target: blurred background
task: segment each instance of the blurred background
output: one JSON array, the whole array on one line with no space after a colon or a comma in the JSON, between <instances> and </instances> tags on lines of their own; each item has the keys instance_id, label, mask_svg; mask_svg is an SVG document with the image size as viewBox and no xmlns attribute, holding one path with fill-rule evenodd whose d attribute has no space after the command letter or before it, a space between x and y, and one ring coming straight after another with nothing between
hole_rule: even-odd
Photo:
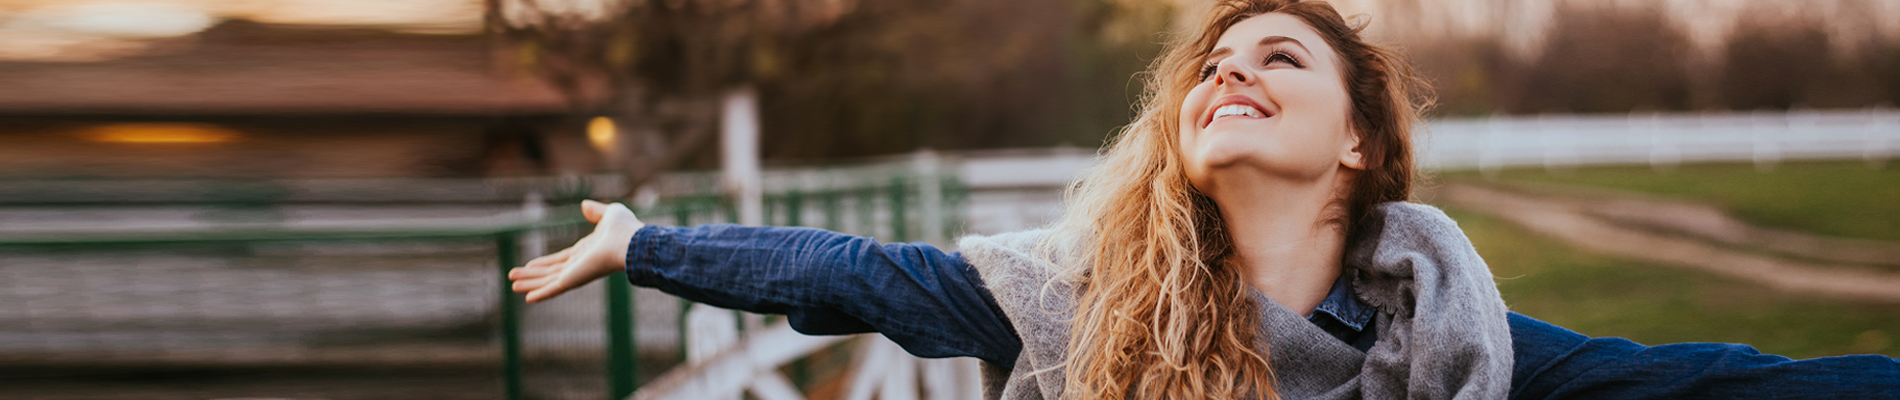
<instances>
[{"instance_id":1,"label":"blurred background","mask_svg":"<svg viewBox=\"0 0 1900 400\"><path fill-rule=\"evenodd\" d=\"M953 237L1034 228L1060 214L1060 187L1090 165L1103 141L1130 120L1142 90L1140 73L1204 0L0 0L0 305L0 398L622 398L638 389L644 398L975 398L971 362L911 360L875 336L823 341L782 335L775 318L724 314L649 290L597 284L548 303L525 305L503 292L502 269L571 243L588 229L571 205L582 198L623 199L651 224L737 223L806 226L952 248ZM1491 266L1510 308L1590 335L1626 337L1642 343L1737 342L1796 358L1869 353L1900 355L1900 145L1900 0L1337 0L1331 4L1369 25L1368 35L1402 49L1434 85L1438 103L1418 144L1429 177L1417 200L1446 208Z\"/></svg>"}]
</instances>

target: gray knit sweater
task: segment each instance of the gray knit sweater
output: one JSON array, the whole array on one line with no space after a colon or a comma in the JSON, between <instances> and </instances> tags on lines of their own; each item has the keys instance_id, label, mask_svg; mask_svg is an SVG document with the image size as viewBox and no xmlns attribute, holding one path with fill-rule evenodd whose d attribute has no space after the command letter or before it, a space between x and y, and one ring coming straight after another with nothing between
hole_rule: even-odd
<instances>
[{"instance_id":1,"label":"gray knit sweater","mask_svg":"<svg viewBox=\"0 0 1900 400\"><path fill-rule=\"evenodd\" d=\"M1356 273L1355 294L1379 311L1375 317L1378 343L1364 353L1334 338L1296 313L1255 292L1265 314L1261 331L1267 339L1278 393L1286 399L1398 399L1490 399L1506 397L1510 388L1513 356L1506 312L1488 269L1454 222L1434 207L1411 203L1382 203L1362 222L1360 239L1348 244L1345 273ZM1015 366L984 365L985 398L1018 400L1062 398L1064 371L1058 367L1066 357L1074 293L1072 285L1060 281L1054 267L1062 261L1035 251L1036 245L1049 237L1048 230L962 238L959 250L980 275L1017 331L1024 345Z\"/></svg>"}]
</instances>

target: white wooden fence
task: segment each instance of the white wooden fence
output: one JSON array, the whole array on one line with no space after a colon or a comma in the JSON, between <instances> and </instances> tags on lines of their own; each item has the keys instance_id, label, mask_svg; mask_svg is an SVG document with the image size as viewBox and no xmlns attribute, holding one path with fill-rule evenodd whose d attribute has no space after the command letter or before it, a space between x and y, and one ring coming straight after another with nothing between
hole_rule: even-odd
<instances>
[{"instance_id":1,"label":"white wooden fence","mask_svg":"<svg viewBox=\"0 0 1900 400\"><path fill-rule=\"evenodd\" d=\"M1420 142L1421 165L1430 169L1478 169L1492 171L1504 168L1534 166L1565 168L1584 165L1647 164L1666 169L1682 163L1748 161L1765 170L1784 160L1817 159L1862 159L1875 164L1884 163L1900 149L1900 112L1889 109L1735 113L1530 116L1434 120Z\"/></svg>"},{"instance_id":2,"label":"white wooden fence","mask_svg":"<svg viewBox=\"0 0 1900 400\"><path fill-rule=\"evenodd\" d=\"M777 371L779 366L850 337L842 336L808 336L797 333L782 321L742 337L735 328L733 311L699 304L687 316L689 364L670 371L634 394L633 399L642 400L738 400L744 393L763 400L799 400L804 398L789 381ZM982 395L974 359L921 359L910 356L899 346L880 335L862 335L844 397L849 400L976 400Z\"/></svg>"}]
</instances>

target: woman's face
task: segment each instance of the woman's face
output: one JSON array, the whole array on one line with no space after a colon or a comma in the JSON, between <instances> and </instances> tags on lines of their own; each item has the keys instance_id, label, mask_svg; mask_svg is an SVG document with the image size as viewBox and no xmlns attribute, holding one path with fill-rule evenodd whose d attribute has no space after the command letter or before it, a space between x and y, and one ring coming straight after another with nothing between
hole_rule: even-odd
<instances>
[{"instance_id":1,"label":"woman's face","mask_svg":"<svg viewBox=\"0 0 1900 400\"><path fill-rule=\"evenodd\" d=\"M1295 16L1271 13L1245 19L1223 33L1213 51L1206 55L1199 84L1190 91L1180 108L1180 146L1190 181L1204 193L1214 194L1219 182L1241 179L1254 186L1261 177L1298 183L1318 182L1335 174L1340 167L1363 169L1363 163L1356 148L1357 138L1350 129L1350 101L1344 84L1337 55L1317 32Z\"/></svg>"}]
</instances>

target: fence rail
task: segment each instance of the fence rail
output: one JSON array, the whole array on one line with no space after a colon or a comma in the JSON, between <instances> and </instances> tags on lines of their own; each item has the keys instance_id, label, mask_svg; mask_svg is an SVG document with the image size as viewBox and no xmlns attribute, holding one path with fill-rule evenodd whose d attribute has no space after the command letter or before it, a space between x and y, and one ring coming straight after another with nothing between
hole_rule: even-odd
<instances>
[{"instance_id":1,"label":"fence rail","mask_svg":"<svg viewBox=\"0 0 1900 400\"><path fill-rule=\"evenodd\" d=\"M1821 159L1862 159L1879 165L1900 152L1900 112L1878 109L1850 111L1807 111L1760 113L1569 115L1440 120L1431 122L1420 153L1422 165L1428 168L1493 170L1516 167L1566 168L1585 165L1646 164L1667 168L1684 163L1750 161L1765 169L1784 160Z\"/></svg>"},{"instance_id":2,"label":"fence rail","mask_svg":"<svg viewBox=\"0 0 1900 400\"><path fill-rule=\"evenodd\" d=\"M398 223L363 226L247 226L231 228L161 229L143 228L121 229L82 229L35 227L0 230L0 248L22 250L68 247L78 247L91 254L127 246L156 245L166 246L227 244L250 245L277 242L339 242L391 240L467 240L488 241L493 244L496 266L502 273L493 276L506 283L506 270L520 264L518 257L521 236L529 232L584 224L577 211L569 207L558 214L564 217L558 218L515 214L488 218L462 219L409 220ZM502 348L504 389L509 398L521 398L519 314L519 296L513 295L506 284L501 284L497 302L501 323L499 334ZM216 346L213 341L200 341L184 349L157 349L162 352L206 353L204 346ZM119 347L138 343L116 343L97 350L108 352L124 352ZM122 325L125 321L102 321L79 326ZM208 302L256 301L238 296ZM287 285L273 282L238 282L245 285ZM229 307L211 303L203 306L225 308L224 314L230 314ZM127 270L126 274L169 272ZM118 315L119 319L147 317L136 315ZM232 337L206 331L200 335ZM103 310L82 310L97 316ZM68 287L62 289L85 290L98 288ZM174 313L193 313L189 310L169 310Z\"/></svg>"}]
</instances>

